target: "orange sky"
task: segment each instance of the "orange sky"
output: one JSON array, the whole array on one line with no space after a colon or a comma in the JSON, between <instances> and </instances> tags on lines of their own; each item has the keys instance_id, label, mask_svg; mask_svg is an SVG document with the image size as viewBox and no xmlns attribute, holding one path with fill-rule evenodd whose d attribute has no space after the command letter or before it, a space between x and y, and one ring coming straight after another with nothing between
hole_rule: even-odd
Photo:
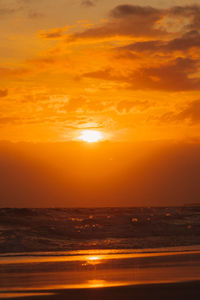
<instances>
[{"instance_id":1,"label":"orange sky","mask_svg":"<svg viewBox=\"0 0 200 300\"><path fill-rule=\"evenodd\" d=\"M112 206L161 206L168 205L177 206L186 203L199 202L200 188L199 182L200 174L200 144L192 142L188 143L150 142L137 143L107 142L89 144L77 142L53 143L20 143L0 142L0 207L50 207L58 207Z\"/></svg>"},{"instance_id":2,"label":"orange sky","mask_svg":"<svg viewBox=\"0 0 200 300\"><path fill-rule=\"evenodd\" d=\"M200 134L200 14L199 1L179 0L174 1L144 0L57 0L55 5L55 0L0 0L0 34L1 38L0 53L0 141L31 143L38 143L38 149L44 146L40 143L58 143L56 149L65 149L67 142L73 153L82 130L99 130L103 136L103 144L98 146L104 148L104 142L109 141L115 155L119 150L120 156L117 165L112 165L108 176L101 169L101 177L109 176L109 182L115 183L113 176L125 170L127 178L137 178L136 174L130 176L130 170L137 161L135 158L147 142L149 148L152 143L165 145L172 145L174 156L177 152L175 145L185 148L188 143L198 149ZM100 169L98 163L92 170L84 169L79 160L83 146L81 143L78 158L73 158L69 170L74 171L73 163L77 165L79 176L70 181L71 187L76 181L80 182L83 175ZM114 197L119 194L116 204L120 204L125 186L128 190L127 197L138 197L143 180L139 182L136 194L132 196L131 183L128 179L119 192L113 193L112 188L106 190ZM91 192L82 192L83 204L92 203L94 196ZM153 192L150 198L146 195L141 196L143 203L150 203L155 196ZM92 153L97 161L101 150L95 149ZM188 163L189 172L185 166L185 172L196 178ZM127 159L121 159L127 147L129 149ZM66 181L66 174L54 190L58 192L62 180ZM76 199L76 194L71 190L69 198ZM192 199L196 201L200 193L196 191ZM101 192L105 202L106 188ZM2 195L9 199L6 188ZM67 147L66 154L61 157L71 156ZM158 156L155 149L152 161ZM192 187L188 185L188 194L191 194ZM89 180L86 179L85 188L88 188ZM62 198L64 199L65 191L61 189ZM10 143L8 149L16 149ZM191 153L186 151L188 161ZM43 154L38 160L44 162ZM91 163L88 157L87 166ZM62 199L61 206L66 203ZM104 160L102 167L107 165ZM6 161L10 162L8 154ZM23 144L25 150L28 145ZM134 154L134 147L138 148ZM169 180L168 176L162 180ZM163 169L165 174L167 166ZM160 161L159 166L164 165ZM71 143L75 146L71 148ZM155 175L153 180L157 180Z\"/></svg>"},{"instance_id":3,"label":"orange sky","mask_svg":"<svg viewBox=\"0 0 200 300\"><path fill-rule=\"evenodd\" d=\"M200 8L197 4L188 5L189 1L119 1L109 0L84 1L60 0L56 1L50 0L0 0L1 41L0 94L1 109L0 118L0 139L15 141L64 141L76 139L81 128L99 128L106 133L106 139L119 140L145 140L199 138L200 102L199 98L200 80L199 70L200 56L199 51L200 43L199 22Z\"/></svg>"}]
</instances>

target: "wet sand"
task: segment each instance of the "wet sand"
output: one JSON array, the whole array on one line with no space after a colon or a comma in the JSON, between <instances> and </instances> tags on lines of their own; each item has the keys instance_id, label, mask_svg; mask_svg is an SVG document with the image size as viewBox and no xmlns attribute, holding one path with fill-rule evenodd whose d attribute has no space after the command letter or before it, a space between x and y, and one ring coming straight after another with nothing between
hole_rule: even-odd
<instances>
[{"instance_id":1,"label":"wet sand","mask_svg":"<svg viewBox=\"0 0 200 300\"><path fill-rule=\"evenodd\" d=\"M7 299L8 295L10 299L25 299L34 300L32 299L41 300L64 300L68 299L73 300L94 300L127 300L131 299L140 300L146 299L153 300L186 300L190 299L193 300L200 299L200 281L194 281L192 282L173 283L161 284L155 284L139 285L118 287L96 288L75 289L57 290L51 290L42 292L37 290L33 291L29 291L29 294L25 293L21 291L15 294L13 293L12 297L8 294L2 294L2 299Z\"/></svg>"},{"instance_id":2,"label":"wet sand","mask_svg":"<svg viewBox=\"0 0 200 300\"><path fill-rule=\"evenodd\" d=\"M177 249L170 249L170 251L136 253L133 251L112 251L94 250L90 252L68 253L51 256L47 253L42 255L40 254L7 255L1 256L0 261L0 298L16 298L44 300L85 299L105 300L148 299L161 300L200 299L200 250L177 251Z\"/></svg>"}]
</instances>

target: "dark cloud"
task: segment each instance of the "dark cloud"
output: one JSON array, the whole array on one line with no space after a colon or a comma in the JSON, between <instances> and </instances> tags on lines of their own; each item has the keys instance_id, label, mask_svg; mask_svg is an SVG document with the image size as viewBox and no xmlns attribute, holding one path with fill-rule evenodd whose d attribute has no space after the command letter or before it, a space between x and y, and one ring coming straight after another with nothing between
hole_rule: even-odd
<instances>
[{"instance_id":1,"label":"dark cloud","mask_svg":"<svg viewBox=\"0 0 200 300\"><path fill-rule=\"evenodd\" d=\"M178 32L181 31L183 34L189 31L198 31L200 27L200 6L196 5L186 6L180 7L176 6L169 9L160 9L149 6L123 5L119 5L110 11L108 16L108 20L101 25L90 28L82 32L77 32L71 36L71 40L75 39L98 38L106 38L118 36L143 37L163 37L171 32L171 27L167 20L173 19L175 23L179 22L179 26L175 26L174 30ZM182 22L182 28L180 29L181 20ZM168 46L173 48L173 44ZM176 43L181 42L177 40Z\"/></svg>"},{"instance_id":2,"label":"dark cloud","mask_svg":"<svg viewBox=\"0 0 200 300\"><path fill-rule=\"evenodd\" d=\"M140 16L140 17L147 16L147 17L151 16L155 17L160 17L161 11L162 10L158 9L148 6L144 7L140 6L128 5L120 5L116 7L108 14L112 17L115 18L123 18L129 16L135 17Z\"/></svg>"},{"instance_id":3,"label":"dark cloud","mask_svg":"<svg viewBox=\"0 0 200 300\"><path fill-rule=\"evenodd\" d=\"M194 30L199 30L200 24L200 5L191 5L189 6L175 6L168 10L168 14L172 16L179 17L184 17L189 19L190 20L188 24L186 26L185 24L185 29Z\"/></svg>"},{"instance_id":4,"label":"dark cloud","mask_svg":"<svg viewBox=\"0 0 200 300\"><path fill-rule=\"evenodd\" d=\"M96 1L94 0L82 0L81 3L82 6L87 7L92 7L96 5Z\"/></svg>"},{"instance_id":5,"label":"dark cloud","mask_svg":"<svg viewBox=\"0 0 200 300\"><path fill-rule=\"evenodd\" d=\"M75 33L74 38L94 38L117 37L121 36L140 37L144 41L138 41L122 47L114 48L111 51L116 59L129 59L130 63L127 73L122 69L115 70L111 67L107 67L91 72L85 74L82 76L125 83L129 89L147 89L169 91L179 91L200 90L200 79L197 74L199 73L200 62L197 55L192 59L190 50L198 50L200 47L200 32L196 25L197 25L200 15L200 6L194 6L173 7L169 9L158 9L148 6L120 5L111 10L108 20L102 25L88 29L80 33ZM142 52L147 52L155 58L153 64L149 63L148 65L135 69L135 59L142 60L144 53ZM170 33L170 24L172 18L174 23L175 31ZM131 65L133 70L131 72Z\"/></svg>"},{"instance_id":6,"label":"dark cloud","mask_svg":"<svg viewBox=\"0 0 200 300\"><path fill-rule=\"evenodd\" d=\"M166 47L166 51L174 51L178 50L181 51L185 51L194 47L200 47L200 34L198 31L194 30L186 33L180 38L177 38L167 43Z\"/></svg>"},{"instance_id":7,"label":"dark cloud","mask_svg":"<svg viewBox=\"0 0 200 300\"><path fill-rule=\"evenodd\" d=\"M197 14L195 13L200 13L200 6L198 5L190 5L185 6L175 6L169 9L169 13L172 15L181 16L179 15L186 16L193 16Z\"/></svg>"},{"instance_id":8,"label":"dark cloud","mask_svg":"<svg viewBox=\"0 0 200 300\"><path fill-rule=\"evenodd\" d=\"M200 100L195 100L187 105L187 107L177 114L173 114L171 117L171 119L178 121L188 120L193 124L195 124L200 123Z\"/></svg>"},{"instance_id":9,"label":"dark cloud","mask_svg":"<svg viewBox=\"0 0 200 300\"><path fill-rule=\"evenodd\" d=\"M10 8L1 8L0 6L0 17L1 17L13 14L14 13L18 10L16 9L12 8L14 9Z\"/></svg>"},{"instance_id":10,"label":"dark cloud","mask_svg":"<svg viewBox=\"0 0 200 300\"><path fill-rule=\"evenodd\" d=\"M169 52L178 51L186 52L192 48L200 48L200 34L198 31L194 30L188 32L184 34L183 35L182 37L173 39L169 41L155 40L150 41L138 42L122 47L116 49L116 50L121 51L143 52L149 52L154 54L155 53L157 54L162 53L169 54Z\"/></svg>"},{"instance_id":11,"label":"dark cloud","mask_svg":"<svg viewBox=\"0 0 200 300\"><path fill-rule=\"evenodd\" d=\"M100 79L107 80L111 80L116 81L114 80L118 80L121 78L116 74L115 73L111 68L107 68L103 70L93 71L95 72L90 72L83 74L84 77L88 77Z\"/></svg>"},{"instance_id":12,"label":"dark cloud","mask_svg":"<svg viewBox=\"0 0 200 300\"><path fill-rule=\"evenodd\" d=\"M163 90L170 91L181 91L196 90L200 90L200 78L192 78L191 75L196 73L198 70L200 62L198 60L194 60L187 58L182 58L180 57L176 59L166 63L161 64L156 67L142 67L126 75L122 75L111 69L100 70L95 72L86 73L83 76L106 80L117 81L127 83L129 88L134 90L141 89Z\"/></svg>"},{"instance_id":13,"label":"dark cloud","mask_svg":"<svg viewBox=\"0 0 200 300\"><path fill-rule=\"evenodd\" d=\"M43 18L45 15L42 13L31 10L28 12L28 17L32 19L36 19Z\"/></svg>"},{"instance_id":14,"label":"dark cloud","mask_svg":"<svg viewBox=\"0 0 200 300\"><path fill-rule=\"evenodd\" d=\"M71 39L86 38L106 38L114 36L157 36L166 33L162 30L153 26L160 20L163 15L162 10L157 9L149 7L142 7L130 5L123 5L117 7L110 12L109 15L108 21L102 25L90 28L82 32L78 32L71 36Z\"/></svg>"},{"instance_id":15,"label":"dark cloud","mask_svg":"<svg viewBox=\"0 0 200 300\"><path fill-rule=\"evenodd\" d=\"M179 122L188 121L190 125L193 125L200 124L200 98L189 103L183 108L178 112L173 111L169 112L167 112L163 115L161 117L159 120L164 123L175 122Z\"/></svg>"},{"instance_id":16,"label":"dark cloud","mask_svg":"<svg viewBox=\"0 0 200 300\"><path fill-rule=\"evenodd\" d=\"M178 58L168 63L162 64L157 67L141 68L135 72L130 77L131 88L135 89L142 88L158 90L175 91L200 90L200 78L191 78L190 75L196 73L199 65L199 61L194 60L187 58Z\"/></svg>"},{"instance_id":17,"label":"dark cloud","mask_svg":"<svg viewBox=\"0 0 200 300\"><path fill-rule=\"evenodd\" d=\"M59 29L54 29L49 32L46 32L40 33L40 37L44 39L58 39L62 37L63 35L63 29L57 28Z\"/></svg>"},{"instance_id":18,"label":"dark cloud","mask_svg":"<svg viewBox=\"0 0 200 300\"><path fill-rule=\"evenodd\" d=\"M10 3L3 2L5 3L0 3L0 16L2 17L11 15L15 13L22 12L24 12L27 16L29 18L34 19L43 17L44 15L43 13L36 11L35 12L32 8L31 10L32 4L36 2L36 0L17 0ZM41 0L37 2L39 3L43 0Z\"/></svg>"},{"instance_id":19,"label":"dark cloud","mask_svg":"<svg viewBox=\"0 0 200 300\"><path fill-rule=\"evenodd\" d=\"M4 90L0 89L0 99L2 97L6 97L8 94L8 90L4 89L2 89Z\"/></svg>"},{"instance_id":20,"label":"dark cloud","mask_svg":"<svg viewBox=\"0 0 200 300\"><path fill-rule=\"evenodd\" d=\"M150 52L154 52L159 50L163 48L165 44L162 40L152 40L154 41L150 41L136 42L132 44L129 44L129 45L117 48L116 50L125 52L125 51L141 52L146 52L146 51Z\"/></svg>"}]
</instances>

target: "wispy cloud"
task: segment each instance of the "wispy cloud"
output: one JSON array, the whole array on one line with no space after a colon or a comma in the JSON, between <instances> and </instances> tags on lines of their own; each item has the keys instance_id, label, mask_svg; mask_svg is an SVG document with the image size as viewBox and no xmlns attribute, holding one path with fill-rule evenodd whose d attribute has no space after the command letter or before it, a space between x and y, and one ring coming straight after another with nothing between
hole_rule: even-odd
<instances>
[{"instance_id":1,"label":"wispy cloud","mask_svg":"<svg viewBox=\"0 0 200 300\"><path fill-rule=\"evenodd\" d=\"M85 7L92 7L96 5L97 0L81 0L81 5Z\"/></svg>"}]
</instances>

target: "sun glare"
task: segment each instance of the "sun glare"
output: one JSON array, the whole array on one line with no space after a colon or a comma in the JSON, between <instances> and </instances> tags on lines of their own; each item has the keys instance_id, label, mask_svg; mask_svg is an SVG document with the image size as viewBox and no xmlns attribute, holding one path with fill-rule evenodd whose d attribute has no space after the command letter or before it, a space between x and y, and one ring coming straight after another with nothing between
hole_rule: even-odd
<instances>
[{"instance_id":1,"label":"sun glare","mask_svg":"<svg viewBox=\"0 0 200 300\"><path fill-rule=\"evenodd\" d=\"M90 259L88 260L93 261L101 259L97 256L92 256L88 258Z\"/></svg>"},{"instance_id":2,"label":"sun glare","mask_svg":"<svg viewBox=\"0 0 200 300\"><path fill-rule=\"evenodd\" d=\"M92 143L97 142L103 139L103 136L101 132L96 130L84 130L80 133L82 134L77 138L80 140L85 142Z\"/></svg>"}]
</instances>

